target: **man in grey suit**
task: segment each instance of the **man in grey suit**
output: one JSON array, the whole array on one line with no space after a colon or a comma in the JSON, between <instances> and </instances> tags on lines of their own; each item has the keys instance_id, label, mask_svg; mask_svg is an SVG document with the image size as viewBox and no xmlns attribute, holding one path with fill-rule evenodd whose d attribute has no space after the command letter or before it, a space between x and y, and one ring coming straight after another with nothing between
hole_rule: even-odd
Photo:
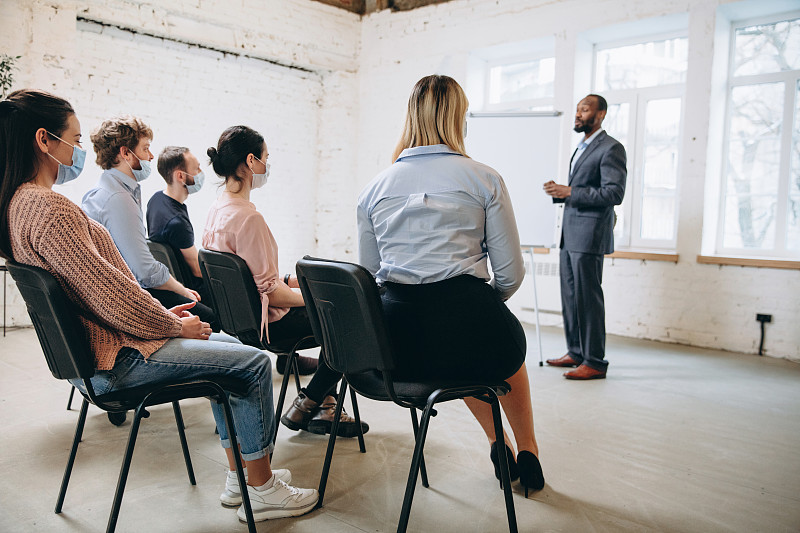
<instances>
[{"instance_id":1,"label":"man in grey suit","mask_svg":"<svg viewBox=\"0 0 800 533\"><path fill-rule=\"evenodd\" d=\"M574 131L586 134L571 158L568 185L561 185L551 181L544 184L544 190L554 201L565 203L562 227L560 265L562 311L568 352L560 358L546 360L549 366L578 367L563 374L568 379L584 380L605 378L608 364L605 360L605 326L604 299L601 285L604 255L613 252L614 206L622 203L626 181L626 155L624 147L600 128L608 107L604 97L592 94L580 101L577 107Z\"/></svg>"}]
</instances>

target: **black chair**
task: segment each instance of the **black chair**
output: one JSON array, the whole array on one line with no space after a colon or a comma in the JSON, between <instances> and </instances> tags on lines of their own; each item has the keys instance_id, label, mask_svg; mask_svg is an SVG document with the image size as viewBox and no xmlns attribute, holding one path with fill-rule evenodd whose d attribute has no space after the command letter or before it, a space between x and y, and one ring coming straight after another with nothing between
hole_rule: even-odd
<instances>
[{"instance_id":1,"label":"black chair","mask_svg":"<svg viewBox=\"0 0 800 533\"><path fill-rule=\"evenodd\" d=\"M151 253L156 260L167 266L172 276L179 282L185 285L190 274L187 270L184 263L179 262L171 246L165 244L147 240L148 247ZM126 413L116 413L108 412L108 418L113 424L119 426L126 420ZM67 410L71 410L72 403L75 391L73 386L68 399Z\"/></svg>"},{"instance_id":2,"label":"black chair","mask_svg":"<svg viewBox=\"0 0 800 533\"><path fill-rule=\"evenodd\" d=\"M495 430L499 449L505 449L503 430L498 397L511 390L506 382L431 381L419 382L400 382L392 379L393 355L387 333L378 288L374 279L366 269L354 264L305 257L296 264L297 275L315 334L322 342L326 359L330 367L343 373L351 389L368 398L380 401L392 401L401 407L410 409L416 443L397 532L406 532L418 473L422 475L423 486L428 487L423 451L430 418L436 415L435 404L456 399L473 397L489 403L492 408ZM517 527L506 454L501 453L501 475L510 532L517 532ZM330 438L320 482L318 507L322 505L336 438ZM338 412L334 417L333 436L336 431L339 418ZM422 410L421 422L417 420L417 409ZM342 391L337 409L341 409Z\"/></svg>"},{"instance_id":3,"label":"black chair","mask_svg":"<svg viewBox=\"0 0 800 533\"><path fill-rule=\"evenodd\" d=\"M291 344L268 343L261 337L261 302L258 291L249 268L242 258L234 254L201 249L199 253L199 261L205 284L210 290L215 301L216 310L223 330L235 336L245 344L269 351L279 356L284 355L288 356L287 362L276 408L276 421L280 419L287 390L290 374L294 374L296 388L299 394L301 388L296 357L299 350L320 346L313 336L307 336ZM360 419L354 394L352 398L354 414L360 429ZM365 451L363 436L359 433L358 438L361 451ZM276 423L275 438L280 424Z\"/></svg>"},{"instance_id":4,"label":"black chair","mask_svg":"<svg viewBox=\"0 0 800 533\"><path fill-rule=\"evenodd\" d=\"M148 247L151 253L156 260L167 266L172 276L181 284L186 285L191 276L191 272L188 270L188 266L183 262L179 261L174 249L170 245L158 242L147 240Z\"/></svg>"},{"instance_id":5,"label":"black chair","mask_svg":"<svg viewBox=\"0 0 800 533\"><path fill-rule=\"evenodd\" d=\"M135 410L107 528L109 533L115 529L141 419L149 417L147 409L151 406L172 403L188 475L192 486L196 483L186 440L183 421L178 401L187 398L207 397L222 404L227 428L233 449L238 449L231 409L225 390L244 393L246 385L238 380L217 376L200 376L194 381L164 383L152 386L140 386L97 396L90 381L95 372L94 358L78 318L79 310L68 298L54 277L43 269L7 261L8 268L25 302L51 373L58 379L82 379L86 390L83 400L70 454L63 478L55 510L58 515L61 511L77 450L81 440L89 402L109 413L123 413L131 409ZM236 466L250 533L256 532L240 457L236 454Z\"/></svg>"}]
</instances>

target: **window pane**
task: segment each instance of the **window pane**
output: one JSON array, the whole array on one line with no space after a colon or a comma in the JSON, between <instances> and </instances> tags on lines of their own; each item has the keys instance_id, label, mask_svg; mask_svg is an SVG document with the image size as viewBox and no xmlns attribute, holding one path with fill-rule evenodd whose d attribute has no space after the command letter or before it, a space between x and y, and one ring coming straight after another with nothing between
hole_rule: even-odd
<instances>
[{"instance_id":1,"label":"window pane","mask_svg":"<svg viewBox=\"0 0 800 533\"><path fill-rule=\"evenodd\" d=\"M741 248L770 249L774 247L776 196L757 196L746 194L730 194L726 199L723 244L724 248Z\"/></svg>"},{"instance_id":2,"label":"window pane","mask_svg":"<svg viewBox=\"0 0 800 533\"><path fill-rule=\"evenodd\" d=\"M596 75L595 86L598 91L647 87L684 82L687 68L688 46L688 38L677 38L608 49L598 50L596 54Z\"/></svg>"},{"instance_id":3,"label":"window pane","mask_svg":"<svg viewBox=\"0 0 800 533\"><path fill-rule=\"evenodd\" d=\"M671 98L670 99L652 100L647 103L646 116L646 128L644 142L643 189L645 194L660 192L674 191L677 179L678 149L678 140L681 110L681 98Z\"/></svg>"},{"instance_id":4,"label":"window pane","mask_svg":"<svg viewBox=\"0 0 800 533\"><path fill-rule=\"evenodd\" d=\"M754 193L762 193L776 194L779 178L780 152L780 140L783 105L783 83L771 83L748 86L734 87L731 94L731 107L726 193L740 195Z\"/></svg>"},{"instance_id":5,"label":"window pane","mask_svg":"<svg viewBox=\"0 0 800 533\"><path fill-rule=\"evenodd\" d=\"M645 196L642 200L642 205L641 238L646 239L672 240L673 236L673 232L675 215L675 200L674 196Z\"/></svg>"},{"instance_id":6,"label":"window pane","mask_svg":"<svg viewBox=\"0 0 800 533\"><path fill-rule=\"evenodd\" d=\"M800 68L800 18L789 21L783 21L771 24L757 25L744 28L740 28L735 31L735 53L734 76L769 73L796 69Z\"/></svg>"},{"instance_id":7,"label":"window pane","mask_svg":"<svg viewBox=\"0 0 800 533\"><path fill-rule=\"evenodd\" d=\"M630 162L630 152L628 149L628 133L630 122L630 103L621 103L619 104L609 104L606 116L603 122L603 127L607 133L624 145ZM614 237L616 241L623 242L625 222L625 206L629 201L627 191L622 204L614 207L617 218L614 228Z\"/></svg>"},{"instance_id":8,"label":"window pane","mask_svg":"<svg viewBox=\"0 0 800 533\"><path fill-rule=\"evenodd\" d=\"M545 58L528 62L498 66L490 69L490 104L531 99L553 97L554 93L553 87L555 67L555 58Z\"/></svg>"},{"instance_id":9,"label":"window pane","mask_svg":"<svg viewBox=\"0 0 800 533\"><path fill-rule=\"evenodd\" d=\"M794 125L792 136L792 151L791 155L792 159L790 177L789 194L795 194L800 195L800 81L796 84Z\"/></svg>"},{"instance_id":10,"label":"window pane","mask_svg":"<svg viewBox=\"0 0 800 533\"><path fill-rule=\"evenodd\" d=\"M787 231L786 248L789 250L800 250L800 195L789 197L788 206L788 218Z\"/></svg>"}]
</instances>

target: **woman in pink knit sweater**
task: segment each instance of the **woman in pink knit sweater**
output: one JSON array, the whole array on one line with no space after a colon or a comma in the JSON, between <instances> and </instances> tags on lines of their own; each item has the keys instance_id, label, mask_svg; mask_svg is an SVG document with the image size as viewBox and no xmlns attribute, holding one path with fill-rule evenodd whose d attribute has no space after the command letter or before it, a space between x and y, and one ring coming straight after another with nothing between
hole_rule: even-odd
<instances>
[{"instance_id":1,"label":"woman in pink knit sweater","mask_svg":"<svg viewBox=\"0 0 800 533\"><path fill-rule=\"evenodd\" d=\"M88 218L78 206L53 190L53 186L75 179L82 169L85 152L81 147L80 124L70 104L61 98L35 90L16 91L0 104L0 255L17 262L42 268L53 274L77 308L96 361L96 374L90 379L97 394L165 381L217 375L233 376L249 383L247 396L231 396L235 427L248 474L248 491L256 520L301 515L313 509L318 499L316 490L290 487L291 475L287 470L272 470L269 457L275 428L270 358L258 349L240 344L233 338L212 333L209 325L189 313L194 302L166 309L139 286L104 226ZM234 473L229 472L221 499L224 506L241 506L241 495ZM234 459L219 405L211 402L222 443L233 471ZM244 521L244 510L240 507L236 514ZM81 380L72 383L82 389Z\"/></svg>"}]
</instances>

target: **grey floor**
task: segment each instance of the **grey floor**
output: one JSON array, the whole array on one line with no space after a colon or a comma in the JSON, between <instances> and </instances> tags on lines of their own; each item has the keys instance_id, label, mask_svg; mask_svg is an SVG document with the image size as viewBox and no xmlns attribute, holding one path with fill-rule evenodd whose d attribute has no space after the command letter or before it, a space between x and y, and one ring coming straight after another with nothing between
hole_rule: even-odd
<instances>
[{"instance_id":1,"label":"grey floor","mask_svg":"<svg viewBox=\"0 0 800 533\"><path fill-rule=\"evenodd\" d=\"M520 531L605 532L637 531L750 532L800 532L800 365L783 360L613 337L607 342L611 365L608 380L589 382L567 382L557 368L539 368L533 329L529 329L529 371L534 391L534 411L547 487L526 500L517 483L514 498ZM64 410L69 386L50 377L32 329L10 331L0 342L0 531L104 532L129 424L115 428L98 409L92 406L62 515L54 515L53 509L78 412ZM170 407L159 407L143 422L117 531L245 532L232 510L221 508L217 498L224 480L224 455L217 442L207 401L182 402L198 485L188 484ZM355 440L339 440L324 507L300 518L263 522L257 529L264 532L378 532L395 531L413 444L408 413L394 406L361 399L362 417L371 424L366 454L359 454ZM432 423L426 448L431 488L417 488L409 532L507 532L502 494L494 477L484 436L461 402L443 406ZM274 460L275 467L290 468L298 486L317 486L327 439L281 428ZM560 355L563 346L559 329L544 329L543 340L546 355Z\"/></svg>"}]
</instances>

